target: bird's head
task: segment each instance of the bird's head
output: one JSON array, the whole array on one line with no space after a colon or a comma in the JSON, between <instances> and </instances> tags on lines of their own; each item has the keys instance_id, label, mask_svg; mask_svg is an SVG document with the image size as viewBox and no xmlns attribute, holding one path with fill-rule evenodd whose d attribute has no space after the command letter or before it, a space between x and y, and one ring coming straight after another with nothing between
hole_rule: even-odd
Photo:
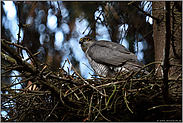
<instances>
[{"instance_id":1,"label":"bird's head","mask_svg":"<svg viewBox=\"0 0 183 123\"><path fill-rule=\"evenodd\" d=\"M79 44L81 44L81 47L84 52L86 52L86 51L94 42L95 41L88 37L84 37L79 40Z\"/></svg>"}]
</instances>

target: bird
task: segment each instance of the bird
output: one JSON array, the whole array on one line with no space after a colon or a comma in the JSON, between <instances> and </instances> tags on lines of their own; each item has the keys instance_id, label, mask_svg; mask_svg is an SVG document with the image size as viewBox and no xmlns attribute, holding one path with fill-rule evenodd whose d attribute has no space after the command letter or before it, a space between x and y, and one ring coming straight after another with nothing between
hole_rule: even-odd
<instances>
[{"instance_id":1,"label":"bird","mask_svg":"<svg viewBox=\"0 0 183 123\"><path fill-rule=\"evenodd\" d=\"M93 69L96 74L103 77L114 77L118 72L123 71L127 71L132 70L135 72L139 71L144 65L143 63L137 60L137 56L122 45L114 42L103 40L96 41L89 37L82 37L81 39L80 37L79 43L88 60L90 65ZM140 70L145 74L149 74L149 72L145 70Z\"/></svg>"}]
</instances>

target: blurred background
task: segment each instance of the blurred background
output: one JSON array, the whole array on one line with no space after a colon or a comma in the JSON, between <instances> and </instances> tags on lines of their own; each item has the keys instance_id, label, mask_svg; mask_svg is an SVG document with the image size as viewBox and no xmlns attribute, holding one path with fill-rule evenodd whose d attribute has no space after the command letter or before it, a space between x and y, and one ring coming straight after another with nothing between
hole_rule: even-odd
<instances>
[{"instance_id":1,"label":"blurred background","mask_svg":"<svg viewBox=\"0 0 183 123\"><path fill-rule=\"evenodd\" d=\"M152 62L154 59L152 23L152 19L140 11L134 6L130 4L129 5L130 1L126 2L101 2L103 1L95 2L63 2L61 1L31 2L1 1L1 39L5 39L14 43L17 43L18 39L18 32L20 31L20 37L19 41L21 45L28 48L33 54L42 51L37 57L40 61L48 63L52 70L55 70L64 65L66 59L69 59L76 70L81 74L83 78L90 78L93 73L87 66L91 67L90 66L79 44L79 39L84 36L89 36L96 40L106 40L116 42L124 45L129 50L137 55L139 61L143 62L145 64ZM152 8L152 3L148 1L138 2L134 3L141 9L149 14L152 14L151 10ZM71 74L74 72L70 70L70 66L67 62L64 66L64 69ZM24 50L22 55L24 59L29 58ZM18 72L14 71L10 71L9 74L18 74ZM6 82L11 82L10 80Z\"/></svg>"}]
</instances>

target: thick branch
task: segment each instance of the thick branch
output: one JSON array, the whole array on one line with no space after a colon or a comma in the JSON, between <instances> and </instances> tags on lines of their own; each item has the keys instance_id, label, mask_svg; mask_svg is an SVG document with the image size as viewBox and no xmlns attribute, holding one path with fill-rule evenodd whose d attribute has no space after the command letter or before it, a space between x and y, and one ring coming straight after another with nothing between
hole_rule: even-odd
<instances>
[{"instance_id":1,"label":"thick branch","mask_svg":"<svg viewBox=\"0 0 183 123\"><path fill-rule=\"evenodd\" d=\"M160 19L155 17L148 13L144 11L139 7L134 3L136 2L132 2L131 4L136 7L136 8L147 16L148 16L157 21L157 23L160 23L163 19L164 18Z\"/></svg>"},{"instance_id":2,"label":"thick branch","mask_svg":"<svg viewBox=\"0 0 183 123\"><path fill-rule=\"evenodd\" d=\"M1 40L1 44L3 49L9 53L12 57L13 58L16 60L18 65L21 65L25 67L23 68L27 70L26 71L36 74L36 72L35 68L22 59L18 53L16 52L10 47L5 43L6 41L2 39Z\"/></svg>"},{"instance_id":3,"label":"thick branch","mask_svg":"<svg viewBox=\"0 0 183 123\"><path fill-rule=\"evenodd\" d=\"M2 52L1 51L1 55L2 59L3 59L10 64L17 64L16 60L7 55Z\"/></svg>"},{"instance_id":4,"label":"thick branch","mask_svg":"<svg viewBox=\"0 0 183 123\"><path fill-rule=\"evenodd\" d=\"M163 85L164 83L163 87L163 91L164 103L168 104L167 103L169 102L169 98L168 85L168 71L170 67L169 61L169 57L170 41L171 32L170 28L171 30L170 25L170 2L168 2L170 1L166 2L166 37L165 52L164 67L164 76Z\"/></svg>"}]
</instances>

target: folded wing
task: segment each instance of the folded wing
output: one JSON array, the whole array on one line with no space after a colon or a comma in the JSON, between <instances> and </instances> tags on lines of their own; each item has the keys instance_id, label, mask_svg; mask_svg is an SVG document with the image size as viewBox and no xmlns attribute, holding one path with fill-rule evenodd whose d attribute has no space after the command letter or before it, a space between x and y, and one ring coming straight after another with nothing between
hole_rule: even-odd
<instances>
[{"instance_id":1,"label":"folded wing","mask_svg":"<svg viewBox=\"0 0 183 123\"><path fill-rule=\"evenodd\" d=\"M127 49L123 46L123 45L112 42L106 41L97 41L91 45L87 52L90 57L96 62L104 64L116 66L120 66L126 63L128 63L135 66L140 67L144 66L143 65L143 63L139 62L137 59L136 55L132 53Z\"/></svg>"}]
</instances>

